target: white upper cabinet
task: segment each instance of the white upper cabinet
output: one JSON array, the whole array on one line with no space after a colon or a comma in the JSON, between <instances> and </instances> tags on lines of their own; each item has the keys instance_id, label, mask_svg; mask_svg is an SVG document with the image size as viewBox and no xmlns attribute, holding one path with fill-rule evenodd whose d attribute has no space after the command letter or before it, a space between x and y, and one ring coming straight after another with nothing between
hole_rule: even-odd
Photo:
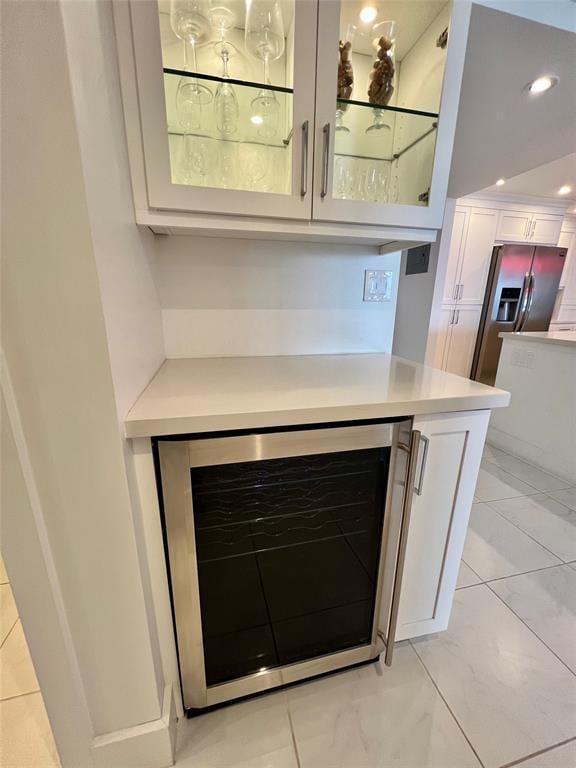
<instances>
[{"instance_id":1,"label":"white upper cabinet","mask_svg":"<svg viewBox=\"0 0 576 768\"><path fill-rule=\"evenodd\" d=\"M466 234L465 249L460 268L458 299L459 304L478 304L483 302L495 239L498 220L498 211L478 208L471 210Z\"/></svg>"},{"instance_id":2,"label":"white upper cabinet","mask_svg":"<svg viewBox=\"0 0 576 768\"><path fill-rule=\"evenodd\" d=\"M391 230L389 239L431 240L442 223L470 14L470 3L449 3L441 9L425 0L375 0L376 17L370 23L361 21L357 0L118 0L113 4L137 221L151 226L164 220L179 228L235 228L268 231L305 231L330 226L334 232L362 239L361 232ZM350 43L339 60L339 43Z\"/></svg>"},{"instance_id":3,"label":"white upper cabinet","mask_svg":"<svg viewBox=\"0 0 576 768\"><path fill-rule=\"evenodd\" d=\"M515 211L503 211L501 212L497 235L497 239L505 241L518 241L523 242L528 240L528 235L532 221L532 214Z\"/></svg>"},{"instance_id":4,"label":"white upper cabinet","mask_svg":"<svg viewBox=\"0 0 576 768\"><path fill-rule=\"evenodd\" d=\"M533 217L532 226L530 232L530 241L536 244L552 245L556 245L559 239L562 226L562 215L535 214Z\"/></svg>"},{"instance_id":5,"label":"white upper cabinet","mask_svg":"<svg viewBox=\"0 0 576 768\"><path fill-rule=\"evenodd\" d=\"M244 3L233 0L212 4L209 0L160 2L138 0L130 5L148 204L151 208L193 212L236 214L309 219L311 215L312 164L309 143L314 121L314 82L310 75L315 70L316 4L302 0L284 0L280 3L252 0L248 12Z\"/></svg>"},{"instance_id":6,"label":"white upper cabinet","mask_svg":"<svg viewBox=\"0 0 576 768\"><path fill-rule=\"evenodd\" d=\"M473 305L483 303L484 295L498 223L498 211L494 209L480 208L456 207L450 245L443 297L443 304Z\"/></svg>"},{"instance_id":7,"label":"white upper cabinet","mask_svg":"<svg viewBox=\"0 0 576 768\"><path fill-rule=\"evenodd\" d=\"M546 245L557 245L562 227L562 216L554 214L524 212L518 211L501 211L497 234L497 239L501 241L524 242Z\"/></svg>"},{"instance_id":8,"label":"white upper cabinet","mask_svg":"<svg viewBox=\"0 0 576 768\"><path fill-rule=\"evenodd\" d=\"M456 208L454 216L452 232L450 242L448 261L444 286L443 303L453 303L457 301L459 289L459 278L465 242L466 231L470 213L470 208Z\"/></svg>"},{"instance_id":9,"label":"white upper cabinet","mask_svg":"<svg viewBox=\"0 0 576 768\"><path fill-rule=\"evenodd\" d=\"M313 215L316 220L387 225L440 227L442 223L466 42L469 8L466 3L448 3L437 15L437 8L418 0L396 3L374 2L379 15L369 24L361 23L358 14L361 5L350 0L319 0L316 96L315 163ZM340 86L335 70L339 41L348 47L344 54L350 65L342 65ZM441 44L449 29L447 47ZM395 27L391 26L387 19L395 19Z\"/></svg>"}]
</instances>

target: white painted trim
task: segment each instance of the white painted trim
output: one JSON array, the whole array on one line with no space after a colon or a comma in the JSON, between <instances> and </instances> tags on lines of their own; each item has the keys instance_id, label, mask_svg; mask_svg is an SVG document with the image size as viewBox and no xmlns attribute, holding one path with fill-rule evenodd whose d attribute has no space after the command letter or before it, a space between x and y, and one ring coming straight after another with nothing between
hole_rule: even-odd
<instances>
[{"instance_id":1,"label":"white painted trim","mask_svg":"<svg viewBox=\"0 0 576 768\"><path fill-rule=\"evenodd\" d=\"M95 768L166 768L174 764L177 717L171 685L166 685L164 691L162 715L159 719L96 737L91 745Z\"/></svg>"},{"instance_id":2,"label":"white painted trim","mask_svg":"<svg viewBox=\"0 0 576 768\"><path fill-rule=\"evenodd\" d=\"M497 208L500 210L519 210L524 212L539 213L547 213L559 215L563 215L569 206L566 200L554 200L550 198L541 198L533 196L519 194L511 195L494 195L478 193L472 195L458 198L457 203L458 207L482 207Z\"/></svg>"},{"instance_id":3,"label":"white painted trim","mask_svg":"<svg viewBox=\"0 0 576 768\"><path fill-rule=\"evenodd\" d=\"M2 424L2 432L9 429L13 439L28 498L31 518L11 522L10 511L4 508L2 519L2 537L3 555L7 565L20 616L28 638L28 643L54 737L64 768L90 768L93 764L89 750L89 742L93 732L87 701L47 529L43 509L26 443L18 407L4 350L0 347L0 386L7 414L7 423ZM47 590L48 599L38 600L28 587L32 582ZM34 534L22 536L12 544L14 527L20 532L33 530ZM8 446L3 434L2 449ZM2 475L6 464L1 462ZM6 487L3 479L1 487Z\"/></svg>"},{"instance_id":4,"label":"white painted trim","mask_svg":"<svg viewBox=\"0 0 576 768\"><path fill-rule=\"evenodd\" d=\"M184 714L180 684L179 671L169 589L157 488L151 440L147 438L128 439L128 445L133 457L133 464L141 517L144 542L146 549L152 600L156 622L164 682L172 688L177 714L180 718Z\"/></svg>"}]
</instances>

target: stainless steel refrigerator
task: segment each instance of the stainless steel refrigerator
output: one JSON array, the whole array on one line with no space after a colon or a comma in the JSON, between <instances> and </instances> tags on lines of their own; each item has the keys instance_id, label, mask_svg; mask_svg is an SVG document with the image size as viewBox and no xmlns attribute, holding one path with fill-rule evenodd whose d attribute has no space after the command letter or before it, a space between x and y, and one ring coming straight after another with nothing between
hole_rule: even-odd
<instances>
[{"instance_id":1,"label":"stainless steel refrigerator","mask_svg":"<svg viewBox=\"0 0 576 768\"><path fill-rule=\"evenodd\" d=\"M500 332L547 331L550 321L566 256L567 250L555 247L507 244L494 248L472 365L471 378L490 385L495 382L502 341L499 337Z\"/></svg>"}]
</instances>

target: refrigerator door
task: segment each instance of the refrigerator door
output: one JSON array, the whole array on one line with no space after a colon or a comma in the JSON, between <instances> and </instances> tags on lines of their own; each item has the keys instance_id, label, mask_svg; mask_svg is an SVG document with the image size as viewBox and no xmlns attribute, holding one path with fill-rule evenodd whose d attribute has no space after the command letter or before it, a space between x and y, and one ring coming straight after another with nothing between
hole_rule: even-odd
<instances>
[{"instance_id":1,"label":"refrigerator door","mask_svg":"<svg viewBox=\"0 0 576 768\"><path fill-rule=\"evenodd\" d=\"M566 259L567 250L561 248L540 246L535 248L535 252L531 270L531 274L526 311L518 330L525 331L547 331L552 314L562 272Z\"/></svg>"},{"instance_id":2,"label":"refrigerator door","mask_svg":"<svg viewBox=\"0 0 576 768\"><path fill-rule=\"evenodd\" d=\"M510 332L518 330L525 316L528 305L530 277L535 247L519 244L501 246L494 249L473 361L471 377L476 380L489 385L494 385L501 347L500 332Z\"/></svg>"}]
</instances>

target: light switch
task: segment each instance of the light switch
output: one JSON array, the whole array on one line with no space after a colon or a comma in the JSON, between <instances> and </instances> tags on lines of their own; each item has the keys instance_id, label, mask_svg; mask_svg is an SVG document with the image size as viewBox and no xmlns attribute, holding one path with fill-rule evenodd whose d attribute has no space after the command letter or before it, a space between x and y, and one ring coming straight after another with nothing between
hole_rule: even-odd
<instances>
[{"instance_id":1,"label":"light switch","mask_svg":"<svg viewBox=\"0 0 576 768\"><path fill-rule=\"evenodd\" d=\"M364 302L381 302L390 301L392 297L392 290L393 272L388 270L365 270L364 293Z\"/></svg>"}]
</instances>

